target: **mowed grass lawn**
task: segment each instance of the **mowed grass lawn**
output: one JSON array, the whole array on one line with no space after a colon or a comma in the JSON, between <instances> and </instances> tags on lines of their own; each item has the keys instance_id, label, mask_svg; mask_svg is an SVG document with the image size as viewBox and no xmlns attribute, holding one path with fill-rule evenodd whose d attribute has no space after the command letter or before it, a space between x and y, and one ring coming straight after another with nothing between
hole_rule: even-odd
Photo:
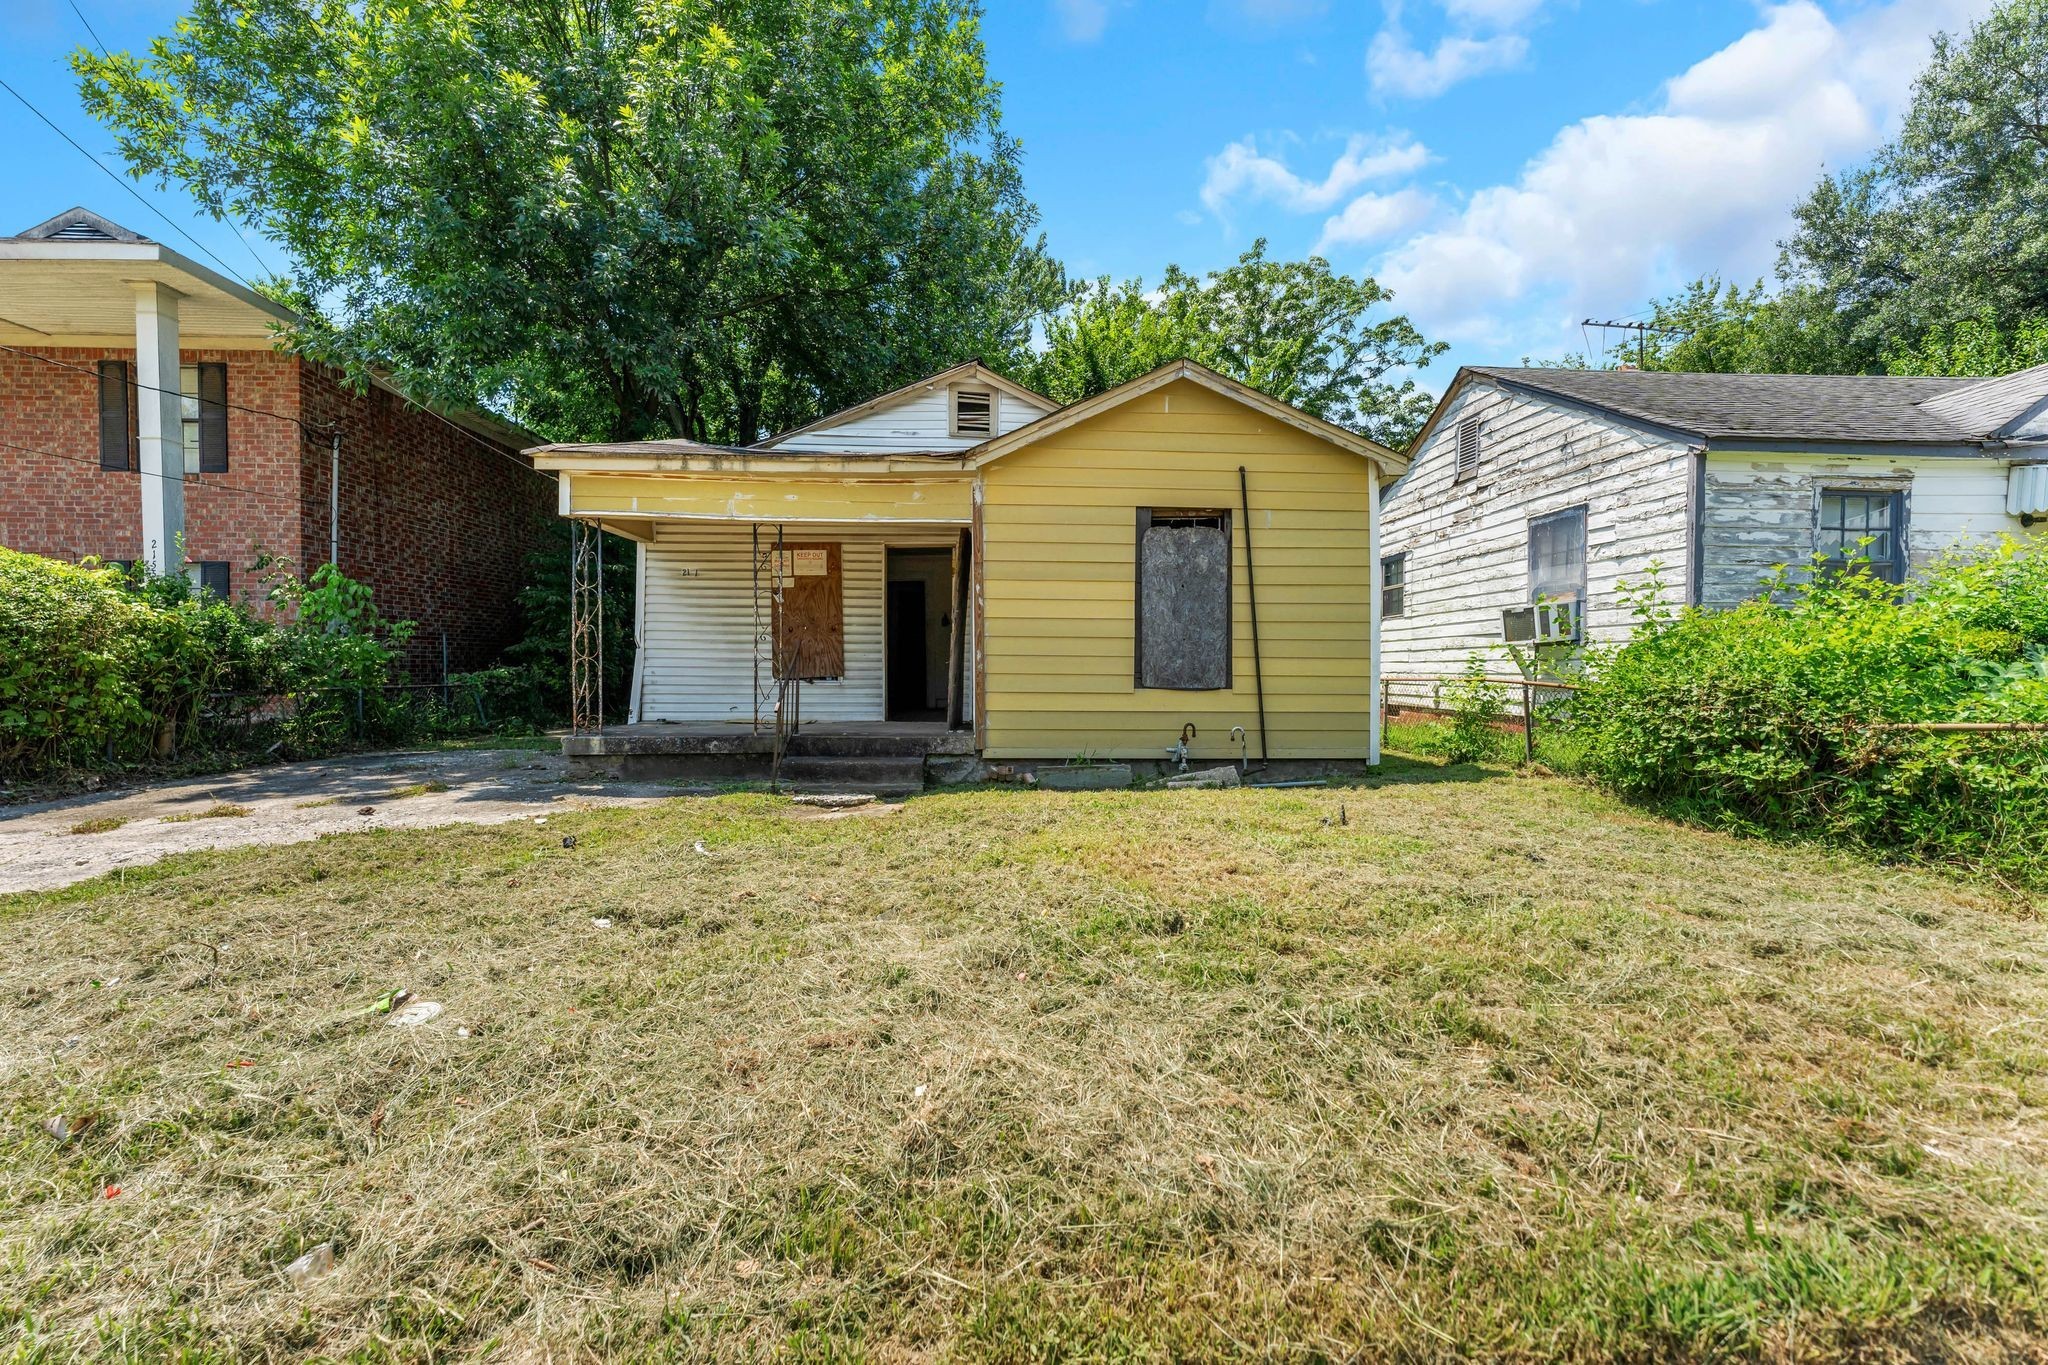
<instances>
[{"instance_id":1,"label":"mowed grass lawn","mask_svg":"<svg viewBox=\"0 0 2048 1365\"><path fill-rule=\"evenodd\" d=\"M146 873L0 903L0 1353L11 1359L687 1359L773 1356L902 1359L1889 1357L2038 1358L2048 1347L2048 932L2038 911L1988 887L1673 827L1561 780L1407 766L1383 784L1339 790L1081 794L968 790L836 817L744 793L509 827L353 834L306 845L181 858ZM364 1010L394 986L447 1006L432 1024L401 1030ZM281 1267L329 1241L334 1271L296 1288Z\"/></svg>"}]
</instances>

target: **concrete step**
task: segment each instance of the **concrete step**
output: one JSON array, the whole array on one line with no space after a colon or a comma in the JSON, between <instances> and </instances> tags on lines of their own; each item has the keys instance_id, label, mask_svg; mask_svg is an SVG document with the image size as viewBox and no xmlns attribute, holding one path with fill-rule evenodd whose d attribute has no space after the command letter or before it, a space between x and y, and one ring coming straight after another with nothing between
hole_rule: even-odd
<instances>
[{"instance_id":1,"label":"concrete step","mask_svg":"<svg viewBox=\"0 0 2048 1365\"><path fill-rule=\"evenodd\" d=\"M781 771L782 782L793 789L815 793L872 793L880 795L906 795L924 790L924 759L922 755L852 757L793 754L785 756Z\"/></svg>"}]
</instances>

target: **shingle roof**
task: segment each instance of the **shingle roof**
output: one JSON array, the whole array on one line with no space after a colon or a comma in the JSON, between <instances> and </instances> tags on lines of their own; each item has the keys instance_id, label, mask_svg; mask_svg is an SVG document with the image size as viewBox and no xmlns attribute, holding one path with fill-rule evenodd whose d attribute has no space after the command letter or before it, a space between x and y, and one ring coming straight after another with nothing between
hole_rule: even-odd
<instances>
[{"instance_id":1,"label":"shingle roof","mask_svg":"<svg viewBox=\"0 0 2048 1365\"><path fill-rule=\"evenodd\" d=\"M1470 372L1714 440L1753 439L1796 441L1952 445L1977 439L1966 418L1924 406L1926 400L1983 383L1976 379L1867 376L1683 373L1655 371L1472 367Z\"/></svg>"}]
</instances>

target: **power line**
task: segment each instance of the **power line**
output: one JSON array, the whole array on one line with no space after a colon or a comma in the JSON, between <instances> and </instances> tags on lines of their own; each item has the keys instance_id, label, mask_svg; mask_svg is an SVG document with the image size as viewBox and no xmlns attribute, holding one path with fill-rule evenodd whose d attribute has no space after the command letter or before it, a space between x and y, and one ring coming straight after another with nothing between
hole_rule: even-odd
<instances>
[{"instance_id":1,"label":"power line","mask_svg":"<svg viewBox=\"0 0 2048 1365\"><path fill-rule=\"evenodd\" d=\"M545 478L552 477L496 444L464 428L440 412L407 398L406 402L415 409L433 417L485 451L508 461L521 470ZM222 406L291 423L300 428L302 440L317 432L319 439L330 439L336 432L335 425L314 425L296 417L269 410L223 401ZM98 383L99 375L96 369L41 354L35 351L0 343L0 351L75 372ZM126 385L137 390L188 397L181 391L143 383L131 373Z\"/></svg>"},{"instance_id":2,"label":"power line","mask_svg":"<svg viewBox=\"0 0 2048 1365\"><path fill-rule=\"evenodd\" d=\"M60 137L129 194L216 263L235 281L253 290L253 286L215 253L145 198L130 184L101 162L10 84L0 77L0 89L4 89Z\"/></svg>"},{"instance_id":3,"label":"power line","mask_svg":"<svg viewBox=\"0 0 2048 1365\"><path fill-rule=\"evenodd\" d=\"M69 0L70 6L105 57L111 57L110 53L92 25L78 5L77 0Z\"/></svg>"},{"instance_id":4,"label":"power line","mask_svg":"<svg viewBox=\"0 0 2048 1365\"><path fill-rule=\"evenodd\" d=\"M95 458L69 455L41 448L0 440L0 447L41 457L84 465L106 474L128 474L143 478L165 480L175 478L186 486L218 490L253 498L264 499L301 509L312 508L324 510L328 505L326 499L294 498L287 494L250 487L206 481L189 474L178 476L132 468L108 469Z\"/></svg>"},{"instance_id":5,"label":"power line","mask_svg":"<svg viewBox=\"0 0 2048 1365\"><path fill-rule=\"evenodd\" d=\"M0 350L5 352L78 373L97 382L100 377L96 369L41 354L31 350L0 343ZM307 423L299 418L269 410L223 400L219 406L291 423L301 428L302 433L317 431L324 437L331 434L331 428ZM175 390L156 385L145 384L133 376L132 372L125 384L132 389L176 396L183 398L193 396L184 393L182 389Z\"/></svg>"}]
</instances>

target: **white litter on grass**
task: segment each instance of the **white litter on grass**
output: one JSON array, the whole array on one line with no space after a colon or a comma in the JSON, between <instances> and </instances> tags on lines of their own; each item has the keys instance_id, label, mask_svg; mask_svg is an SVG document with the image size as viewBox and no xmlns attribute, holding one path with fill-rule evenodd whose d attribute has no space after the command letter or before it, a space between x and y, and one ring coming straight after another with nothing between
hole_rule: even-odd
<instances>
[{"instance_id":1,"label":"white litter on grass","mask_svg":"<svg viewBox=\"0 0 2048 1365\"><path fill-rule=\"evenodd\" d=\"M440 1002L417 1000L409 1003L392 1013L388 1020L388 1025L396 1027L417 1027L438 1018L444 1011L444 1007Z\"/></svg>"},{"instance_id":2,"label":"white litter on grass","mask_svg":"<svg viewBox=\"0 0 2048 1365\"><path fill-rule=\"evenodd\" d=\"M537 826L544 826L548 821L548 817L544 815L533 817L533 823Z\"/></svg>"},{"instance_id":3,"label":"white litter on grass","mask_svg":"<svg viewBox=\"0 0 2048 1365\"><path fill-rule=\"evenodd\" d=\"M698 855L707 857L711 855L710 851L700 839L694 843L694 850Z\"/></svg>"},{"instance_id":4,"label":"white litter on grass","mask_svg":"<svg viewBox=\"0 0 2048 1365\"><path fill-rule=\"evenodd\" d=\"M303 1289L313 1281L331 1272L334 1268L335 1262L332 1243L322 1243L287 1265L284 1272L295 1288Z\"/></svg>"},{"instance_id":5,"label":"white litter on grass","mask_svg":"<svg viewBox=\"0 0 2048 1365\"><path fill-rule=\"evenodd\" d=\"M602 929L607 929L612 927L613 922L610 918L600 917L593 917L591 922L594 927Z\"/></svg>"},{"instance_id":6,"label":"white litter on grass","mask_svg":"<svg viewBox=\"0 0 2048 1365\"><path fill-rule=\"evenodd\" d=\"M926 1095L928 1088L927 1084L918 1084L913 1091L913 1099L921 1099Z\"/></svg>"}]
</instances>

